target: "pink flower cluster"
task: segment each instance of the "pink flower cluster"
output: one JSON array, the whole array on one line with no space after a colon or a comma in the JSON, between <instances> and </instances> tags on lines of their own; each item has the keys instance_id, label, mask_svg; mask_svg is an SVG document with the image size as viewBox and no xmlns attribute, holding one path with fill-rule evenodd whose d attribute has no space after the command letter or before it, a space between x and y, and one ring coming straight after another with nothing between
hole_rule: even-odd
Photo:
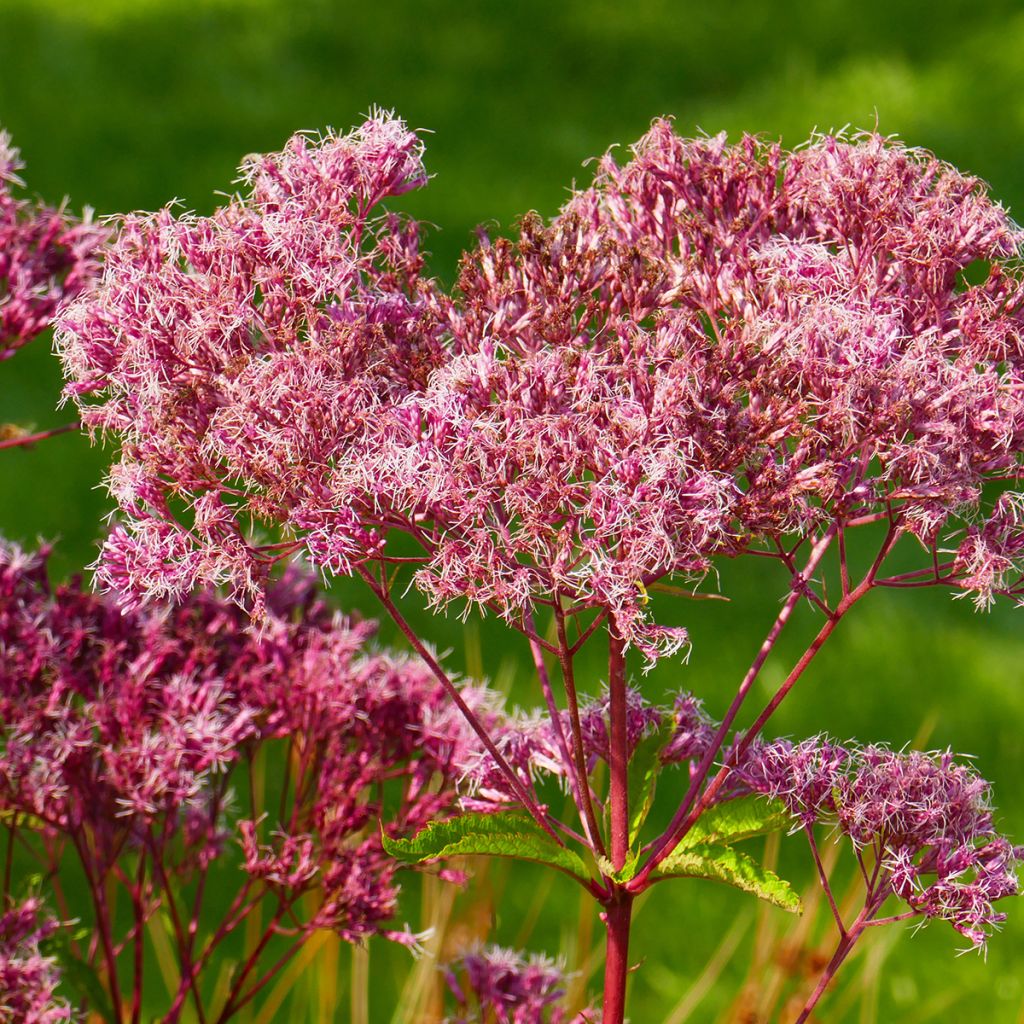
<instances>
[{"instance_id":1,"label":"pink flower cluster","mask_svg":"<svg viewBox=\"0 0 1024 1024\"><path fill-rule=\"evenodd\" d=\"M397 908L396 863L381 849L380 830L411 832L455 809L455 784L473 743L471 732L427 667L418 662L366 651L373 624L339 619L317 599L308 580L290 574L268 592L268 619L258 632L238 606L204 593L178 608L154 604L131 614L74 586L49 589L44 558L6 547L0 548L0 810L12 825L37 831L51 855L74 849L94 882L113 872L131 889L132 883L116 866L122 854L137 853L150 866L132 896L147 915L173 896L169 880L202 880L214 864L235 863L234 842L241 846L240 892L272 895L279 907L292 907L304 893L315 894L315 909L303 929L328 928L351 940L382 930ZM255 786L256 763L287 768L271 809ZM480 688L466 690L465 698L486 719L496 718L495 696ZM246 796L232 798L232 778Z\"/></svg>"},{"instance_id":2,"label":"pink flower cluster","mask_svg":"<svg viewBox=\"0 0 1024 1024\"><path fill-rule=\"evenodd\" d=\"M41 953L40 946L58 927L57 922L43 916L41 902L36 898L30 898L0 914L0 1021L16 1024L63 1024L73 1019L70 1007L55 994L60 980L54 959Z\"/></svg>"},{"instance_id":3,"label":"pink flower cluster","mask_svg":"<svg viewBox=\"0 0 1024 1024\"><path fill-rule=\"evenodd\" d=\"M992 509L982 491L987 480L1017 481L1024 442L1021 234L979 182L926 154L875 135L815 138L793 153L751 138L683 140L659 120L622 166L606 155L593 186L575 195L550 225L527 216L515 241L481 238L450 297L423 276L415 225L378 211L377 202L425 182L419 141L401 122L379 114L348 136L292 140L281 154L251 159L242 170L247 192L207 218L163 213L123 218L100 284L61 317L59 343L73 396L88 426L120 437L123 454L109 481L126 524L107 543L102 577L121 592L182 595L197 583L231 582L237 593L258 596L280 547L261 545L249 521L277 528L318 567L341 574L382 555L389 530L405 531L421 550L415 581L434 605L467 599L520 625L538 602L603 611L621 637L656 659L686 643L685 631L652 621L646 588L668 574L700 578L715 555L773 548L780 537L888 518L935 550L960 548L940 579L980 595L1018 590L1021 540L1015 492Z\"/></svg>"},{"instance_id":4,"label":"pink flower cluster","mask_svg":"<svg viewBox=\"0 0 1024 1024\"><path fill-rule=\"evenodd\" d=\"M541 955L524 956L518 952L496 946L491 946L467 953L445 967L445 975L449 989L458 1007L456 1014L445 1018L444 1024L482 1024L491 1020L498 1024L569 1024L569 1019L560 1004L566 994L564 969L548 957ZM573 1019L573 1024L582 1024L590 1018L582 1013Z\"/></svg>"},{"instance_id":5,"label":"pink flower cluster","mask_svg":"<svg viewBox=\"0 0 1024 1024\"><path fill-rule=\"evenodd\" d=\"M754 790L782 800L805 828L817 822L832 824L852 840L865 873L870 899L880 902L892 892L925 919L945 919L977 948L983 948L991 929L1006 918L994 909L995 901L1020 893L1015 867L1024 856L1024 847L1015 848L993 828L989 785L969 766L955 762L951 753L895 752L881 746L849 747L814 738L796 744L784 741L755 745L737 773ZM874 860L864 860L865 851L871 852Z\"/></svg>"},{"instance_id":6,"label":"pink flower cluster","mask_svg":"<svg viewBox=\"0 0 1024 1024\"><path fill-rule=\"evenodd\" d=\"M76 295L98 271L96 250L108 233L90 222L88 213L83 223L76 223L61 209L50 208L19 196L15 189L23 184L17 175L23 165L8 133L0 131L0 360L8 357L47 327L60 304Z\"/></svg>"}]
</instances>

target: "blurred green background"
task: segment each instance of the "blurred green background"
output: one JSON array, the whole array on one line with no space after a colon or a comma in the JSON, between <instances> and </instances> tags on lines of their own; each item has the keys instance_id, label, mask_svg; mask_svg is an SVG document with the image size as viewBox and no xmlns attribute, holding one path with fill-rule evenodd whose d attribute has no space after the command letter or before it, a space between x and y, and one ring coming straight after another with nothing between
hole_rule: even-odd
<instances>
[{"instance_id":1,"label":"blurred green background","mask_svg":"<svg viewBox=\"0 0 1024 1024\"><path fill-rule=\"evenodd\" d=\"M528 208L553 214L573 181L586 182L585 159L638 138L655 115L673 114L680 132L755 131L796 145L816 128L877 126L983 177L1011 211L1024 211L1024 169L1018 155L1024 135L1024 15L1018 4L818 0L792 5L750 0L698 5L683 0L524 2L508 5L432 0L354 5L276 0L0 0L0 119L24 154L30 188L50 201L92 206L100 213L159 206L175 196L197 211L210 211L244 154L277 148L296 129L346 128L374 105L393 107L414 127L429 130L426 162L435 179L404 207L435 226L428 240L435 272L448 281L478 222L507 226ZM778 718L776 733L829 732L904 745L928 723L930 744L975 753L979 770L994 782L1003 826L1024 840L1024 709L1022 612L1004 608L984 617L938 593L874 595L841 630ZM1024 1021L1024 907L1009 905L1010 924L991 944L988 961L954 955L961 942L945 927L902 936L884 969L847 1008L824 1009L824 1021ZM30 451L3 451L0 531L19 542L60 538L57 573L73 573L92 559L108 501L99 487L105 456L77 436L64 436ZM663 665L643 684L656 696L675 687L694 689L719 715L770 622L786 580L743 563L723 567L722 586L732 603L703 602L665 611L690 626L695 646L689 665ZM633 986L632 1018L641 1024L662 1020L697 977L744 901L712 887L666 886L638 921L635 952L646 961ZM60 376L43 340L3 367L0 420L46 427L71 419L70 410L55 411ZM526 654L491 625L480 626L482 643L465 646L462 624L453 618L422 625L452 659L494 674ZM556 883L529 941L554 953L575 931L576 897ZM746 939L691 1019L713 1021L746 971ZM795 625L763 686L777 679L816 624L809 612ZM524 902L514 898L498 911L496 938L512 942L521 928ZM374 987L374 1019L390 1019L389 982ZM797 840L784 856L798 873L807 867ZM374 962L383 973L405 962L383 950ZM339 583L339 600L364 605L364 595ZM536 882L528 873L509 882L525 895ZM589 682L596 690L602 670L595 651Z\"/></svg>"}]
</instances>

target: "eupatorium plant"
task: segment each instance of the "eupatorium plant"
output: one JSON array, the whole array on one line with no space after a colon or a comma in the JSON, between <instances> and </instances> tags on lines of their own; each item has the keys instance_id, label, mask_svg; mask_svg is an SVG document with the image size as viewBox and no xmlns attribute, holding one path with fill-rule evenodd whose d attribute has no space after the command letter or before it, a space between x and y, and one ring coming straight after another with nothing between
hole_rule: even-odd
<instances>
[{"instance_id":1,"label":"eupatorium plant","mask_svg":"<svg viewBox=\"0 0 1024 1024\"><path fill-rule=\"evenodd\" d=\"M170 984L163 1021L177 1021L189 1000L199 1020L225 1021L250 1002L318 930L329 930L352 942L376 933L413 945L416 936L395 929L398 863L381 849L381 835L414 830L451 814L472 735L424 664L367 650L373 624L343 620L327 610L307 581L291 573L268 591L267 618L258 632L236 606L206 593L176 608L154 605L125 615L108 599L47 582L44 555L28 555L8 546L0 548L0 816L8 835L3 898L13 899L12 855L19 852L37 862L66 921L73 916L70 885L89 893L87 937L59 946L72 981L94 969L109 1002L98 1001L95 989L82 990L92 1009L115 1021L139 1020L143 1005L155 1006L155 990ZM52 962L36 953L54 925L34 922L39 903L31 900L0 915L0 980L7 970L15 1000L43 1000L51 990ZM244 931L245 949L226 989L213 989L226 950ZM484 720L499 728L494 695L478 687L465 696ZM162 982L143 973L149 943L174 952L161 963ZM10 1018L43 1022L64 1019L59 1001L42 1015ZM68 859L79 865L69 884Z\"/></svg>"},{"instance_id":2,"label":"eupatorium plant","mask_svg":"<svg viewBox=\"0 0 1024 1024\"><path fill-rule=\"evenodd\" d=\"M991 902L1016 890L1013 849L993 831L984 783L946 758L822 744L764 745L760 731L844 617L873 589L938 586L973 595L978 604L1022 593L1024 404L1020 232L980 183L932 157L876 135L814 138L794 153L752 138L683 140L659 120L622 165L606 155L592 186L574 195L550 224L528 215L515 239L480 238L450 295L424 274L416 224L382 210L381 201L425 183L419 139L393 117L376 115L347 137L294 138L280 154L251 158L242 169L241 192L208 218L168 211L120 218L100 282L61 315L57 344L85 424L122 445L109 482L123 519L105 546L99 578L126 598L184 596L198 584L224 584L260 618L273 565L296 553L325 572L361 576L471 724L482 745L476 808L388 846L409 860L488 851L546 861L578 880L602 905L607 935L603 1020L624 1020L631 906L638 893L677 874L719 878L791 907L794 893L732 844L787 823L786 805L813 842L815 822L837 819L862 858L868 899L855 923L840 921L837 955L799 1018L805 1020L850 946L895 894L917 915L946 917L977 945L998 917ZM627 684L626 651L635 647L649 665L684 648L686 631L654 618L651 591L698 586L716 559L744 556L774 560L785 584L780 612L718 724L683 695L673 717L653 712ZM546 711L501 736L471 706L391 597L403 571L432 606L490 609L527 639ZM763 707L735 728L756 680L801 601L821 613L821 629ZM650 838L642 830L661 765L687 763L667 830ZM607 694L597 705L581 700L576 670L581 649L607 643ZM577 817L558 821L533 784L543 770L565 780ZM920 786L930 821L901 817L886 801ZM911 570L892 569L896 547L919 553Z\"/></svg>"}]
</instances>

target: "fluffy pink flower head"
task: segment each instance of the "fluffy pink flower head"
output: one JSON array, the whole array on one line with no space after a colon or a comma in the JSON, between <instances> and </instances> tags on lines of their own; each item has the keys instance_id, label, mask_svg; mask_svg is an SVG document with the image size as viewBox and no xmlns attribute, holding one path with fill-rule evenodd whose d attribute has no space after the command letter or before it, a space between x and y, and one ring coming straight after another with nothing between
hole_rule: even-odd
<instances>
[{"instance_id":1,"label":"fluffy pink flower head","mask_svg":"<svg viewBox=\"0 0 1024 1024\"><path fill-rule=\"evenodd\" d=\"M19 196L18 190L22 183L18 175L24 164L8 133L0 130L0 360L8 357L46 328L61 303L75 296L99 270L95 251L107 233L90 223L88 213L83 223L77 223L61 209L51 208Z\"/></svg>"},{"instance_id":2,"label":"fluffy pink flower head","mask_svg":"<svg viewBox=\"0 0 1024 1024\"><path fill-rule=\"evenodd\" d=\"M752 138L683 140L659 120L622 165L605 156L593 186L575 195L549 225L529 215L514 241L481 239L450 298L422 279L413 225L370 216L373 202L424 181L418 141L399 122L377 117L348 137L293 141L283 153L248 164L250 192L209 217L127 217L110 252L102 284L62 317L59 339L73 394L91 426L120 434L123 455L110 480L126 524L107 547L104 577L119 589L179 594L198 581L231 581L239 591L258 593L277 548L260 549L245 523L274 524L319 567L339 573L379 556L391 530L405 531L422 552L415 581L431 603L472 602L521 626L537 602L605 613L615 633L654 659L681 648L686 632L653 621L646 589L667 575L701 578L714 556L774 549L779 539L885 518L932 549L960 548L942 581L980 595L1018 591L1022 536L1014 491L993 507L985 481L1017 482L1024 443L1021 235L981 183L926 154L878 136L816 137L794 153Z\"/></svg>"}]
</instances>

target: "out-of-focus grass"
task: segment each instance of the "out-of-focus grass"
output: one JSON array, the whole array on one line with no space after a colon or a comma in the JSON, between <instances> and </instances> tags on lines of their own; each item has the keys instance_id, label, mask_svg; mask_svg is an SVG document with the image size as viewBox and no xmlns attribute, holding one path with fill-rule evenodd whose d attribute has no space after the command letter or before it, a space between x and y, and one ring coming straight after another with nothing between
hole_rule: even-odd
<instances>
[{"instance_id":1,"label":"out-of-focus grass","mask_svg":"<svg viewBox=\"0 0 1024 1024\"><path fill-rule=\"evenodd\" d=\"M816 128L877 125L984 177L1011 209L1024 209L1024 168L1018 156L1024 132L1024 13L1010 0L975 8L959 3L819 0L795 6L744 0L718 5L652 0L629 5L600 0L486 6L424 0L360 5L319 0L297 5L278 0L91 0L0 0L0 123L11 130L29 163L26 179L44 197L109 211L156 207L172 197L208 211L244 153L275 148L296 128L347 127L374 104L394 107L415 126L429 129L427 163L436 178L404 206L439 227L428 238L436 272L448 280L477 222L506 225L530 207L552 214L573 180L587 181L583 159L637 138L654 115L673 114L681 131L758 131L796 144ZM819 731L904 744L933 716L932 744L975 753L979 770L994 781L1006 827L1024 839L1022 615L1006 608L982 617L943 594L875 594L842 628L779 715L774 731L802 735ZM1010 924L991 946L987 965L972 957L954 958L957 939L940 925L900 939L862 997L823 1011L828 1021L1016 1021L1023 1000L1024 912L1010 904ZM3 455L0 532L29 544L39 535L63 539L54 567L69 574L90 560L108 502L98 489L105 456L76 436ZM645 966L633 980L633 1020L660 1022L699 979L735 916L748 912L743 896L708 884L666 884L638 918L634 950ZM726 565L721 583L733 602L684 602L663 612L690 626L695 646L689 665L662 665L644 684L655 696L679 687L696 690L719 715L771 620L784 581L759 565ZM499 867L452 908L460 929L495 910L494 939L520 942L541 878L533 869ZM60 376L42 341L3 367L0 420L52 425L71 415L53 411ZM424 631L459 664L492 673L517 658L516 698L530 701L526 651L491 622L479 627L480 644L465 649L461 622L418 615ZM580 939L578 896L559 877L530 929L529 944L585 963L600 926ZM331 995L334 953L326 946L296 985L286 1019L318 1019L333 1000L339 1021L350 1018L347 970ZM393 980L411 969L406 952L377 942L370 944L370 1020L391 1021ZM746 974L754 938L746 933L691 1018L710 1021L726 1010ZM764 677L776 681L816 623L805 610ZM807 860L799 840L782 844L782 868L806 878ZM595 691L603 675L601 653L593 651L580 676ZM337 599L374 611L358 588L339 581ZM406 916L418 928L417 883L411 883ZM665 783L657 813L669 814L673 795Z\"/></svg>"}]
</instances>

